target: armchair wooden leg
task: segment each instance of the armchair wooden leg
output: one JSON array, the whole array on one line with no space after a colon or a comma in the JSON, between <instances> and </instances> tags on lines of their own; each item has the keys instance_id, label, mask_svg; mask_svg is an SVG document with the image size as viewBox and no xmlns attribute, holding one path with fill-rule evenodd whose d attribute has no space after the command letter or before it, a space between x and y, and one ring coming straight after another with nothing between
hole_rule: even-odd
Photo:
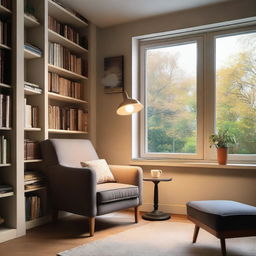
<instances>
[{"instance_id":1,"label":"armchair wooden leg","mask_svg":"<svg viewBox=\"0 0 256 256\"><path fill-rule=\"evenodd\" d=\"M226 256L226 246L225 239L221 238L220 240L222 253L222 256Z\"/></svg>"},{"instance_id":2,"label":"armchair wooden leg","mask_svg":"<svg viewBox=\"0 0 256 256\"><path fill-rule=\"evenodd\" d=\"M196 225L195 225L193 237L193 243L197 243L196 242L199 231L200 227Z\"/></svg>"},{"instance_id":3,"label":"armchair wooden leg","mask_svg":"<svg viewBox=\"0 0 256 256\"><path fill-rule=\"evenodd\" d=\"M94 236L95 226L95 217L89 217L89 224L90 236Z\"/></svg>"},{"instance_id":4,"label":"armchair wooden leg","mask_svg":"<svg viewBox=\"0 0 256 256\"><path fill-rule=\"evenodd\" d=\"M137 205L134 209L134 211L135 223L138 223L139 217L139 208Z\"/></svg>"}]
</instances>

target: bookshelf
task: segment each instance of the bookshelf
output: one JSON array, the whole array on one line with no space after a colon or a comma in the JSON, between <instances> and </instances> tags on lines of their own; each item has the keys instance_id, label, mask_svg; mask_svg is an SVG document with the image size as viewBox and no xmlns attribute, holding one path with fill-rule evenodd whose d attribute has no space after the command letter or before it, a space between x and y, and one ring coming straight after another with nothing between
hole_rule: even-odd
<instances>
[{"instance_id":1,"label":"bookshelf","mask_svg":"<svg viewBox=\"0 0 256 256\"><path fill-rule=\"evenodd\" d=\"M77 17L75 13L50 0L10 0L12 4L11 10L0 5L0 17L10 21L11 43L6 44L0 43L0 51L6 52L6 62L9 66L5 73L11 75L0 81L0 93L10 95L11 102L10 124L0 127L0 135L7 139L10 146L9 156L5 163L0 163L0 182L13 186L13 191L0 195L0 216L6 220L0 227L0 243L26 234L26 230L51 221L47 185L24 191L24 175L26 170L39 170L42 161L39 154L33 159L24 157L25 153L25 143L33 141L39 142L49 138L89 138L93 140L91 131L95 133L95 118L96 108L95 104L96 84L96 49L96 27L88 22ZM50 105L66 108L78 109L84 112L89 112L93 119L88 121L89 128L85 131L56 129L49 129L49 115L48 111ZM49 42L60 44L67 49L85 64L82 69L87 72L78 72L52 65L48 63L48 47ZM39 196L43 209L43 215L32 220L26 221L25 196ZM62 35L48 27L48 14L62 24L73 28L77 37L71 39L69 35ZM38 107L37 125L25 127L25 98L27 105ZM55 73L65 81L65 87L58 85L59 91L51 90L48 81L48 72ZM89 42L85 44L77 39L86 37ZM27 4L31 6L32 13L28 13Z\"/></svg>"},{"instance_id":2,"label":"bookshelf","mask_svg":"<svg viewBox=\"0 0 256 256\"><path fill-rule=\"evenodd\" d=\"M0 4L0 14L3 15L11 15L12 13L12 11L4 6Z\"/></svg>"}]
</instances>

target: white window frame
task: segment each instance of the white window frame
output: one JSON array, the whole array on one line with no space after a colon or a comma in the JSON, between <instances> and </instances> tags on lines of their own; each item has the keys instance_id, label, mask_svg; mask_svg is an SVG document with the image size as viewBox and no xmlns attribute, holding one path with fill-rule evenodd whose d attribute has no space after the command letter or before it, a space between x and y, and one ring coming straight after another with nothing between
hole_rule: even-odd
<instances>
[{"instance_id":1,"label":"white window frame","mask_svg":"<svg viewBox=\"0 0 256 256\"><path fill-rule=\"evenodd\" d=\"M210 129L216 131L216 92L216 87L215 89L216 83L215 77L216 73L215 67L216 53L216 38L220 38L222 37L236 35L249 33L256 32L256 26L247 26L242 28L228 29L223 30L209 33L208 38L212 46L213 47L208 46L208 50L210 58L214 60L210 63L208 62L209 67L210 65L210 72L211 70L209 85L210 83L212 88L210 88L214 91L213 93L214 97L213 100L213 104L211 104L212 109L210 111L211 115L213 115L211 123L212 125L212 129ZM237 162L237 161L242 162L255 162L256 160L256 154L229 154L228 158L232 161ZM208 159L212 160L216 159L216 150L211 150L209 149L209 145L208 143L207 151L206 155L208 156Z\"/></svg>"},{"instance_id":2,"label":"white window frame","mask_svg":"<svg viewBox=\"0 0 256 256\"><path fill-rule=\"evenodd\" d=\"M143 110L141 114L142 116L140 126L142 127L140 139L140 151L141 157L146 158L152 157L155 158L163 158L186 159L203 159L203 95L203 56L203 37L199 36L187 36L173 39L148 42L145 44L142 43L140 49L140 57L142 61L140 66L141 76L141 92L140 91L142 104L146 105L146 56L146 52L148 49L152 49L185 44L192 43L196 43L197 45L197 94L196 98L197 102L197 142L196 153L193 154L189 153L151 153L147 152L147 128L146 119L147 115L146 110L147 112L146 106Z\"/></svg>"},{"instance_id":3,"label":"white window frame","mask_svg":"<svg viewBox=\"0 0 256 256\"><path fill-rule=\"evenodd\" d=\"M199 50L198 49L197 86L197 142L197 154L161 153L147 153L145 150L146 133L145 135L146 128L145 124L146 120L146 108L140 113L138 117L133 118L133 159L142 159L157 160L161 159L170 160L188 160L204 162L216 161L216 152L215 148L209 148L209 137L215 130L215 56L215 38L227 35L243 34L256 31L255 20L251 22L247 23L234 22L234 24L222 26L213 26L209 29L192 30L189 32L184 33L184 31L167 36L153 38L151 39L148 37L136 39L138 45L136 57L138 62L133 60L134 65L136 62L137 81L133 78L133 91L135 83L140 85L140 99L145 106L145 63L141 60L145 60L145 53L146 49L154 47L167 46L175 44L197 41ZM256 154L250 155L234 154L230 154L229 157L230 162L249 163L256 163ZM135 41L133 41L133 46L135 45ZM135 72L135 68L133 68L133 73ZM135 95L139 92L136 90Z\"/></svg>"}]
</instances>

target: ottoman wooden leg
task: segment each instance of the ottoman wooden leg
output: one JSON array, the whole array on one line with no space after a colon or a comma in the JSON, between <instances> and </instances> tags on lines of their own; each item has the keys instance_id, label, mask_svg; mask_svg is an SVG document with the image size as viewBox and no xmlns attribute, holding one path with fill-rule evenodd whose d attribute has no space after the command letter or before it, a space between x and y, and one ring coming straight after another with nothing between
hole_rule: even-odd
<instances>
[{"instance_id":1,"label":"ottoman wooden leg","mask_svg":"<svg viewBox=\"0 0 256 256\"><path fill-rule=\"evenodd\" d=\"M223 239L220 239L222 254L224 256L226 256L226 246L225 239L221 238Z\"/></svg>"},{"instance_id":2,"label":"ottoman wooden leg","mask_svg":"<svg viewBox=\"0 0 256 256\"><path fill-rule=\"evenodd\" d=\"M196 243L197 238L199 231L200 227L197 225L195 225L193 237L193 243Z\"/></svg>"}]
</instances>

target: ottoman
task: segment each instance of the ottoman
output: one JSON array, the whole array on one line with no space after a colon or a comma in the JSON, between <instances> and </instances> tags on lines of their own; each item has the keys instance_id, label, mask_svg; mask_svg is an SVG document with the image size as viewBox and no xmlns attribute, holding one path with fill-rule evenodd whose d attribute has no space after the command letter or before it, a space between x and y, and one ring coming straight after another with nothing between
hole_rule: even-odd
<instances>
[{"instance_id":1,"label":"ottoman","mask_svg":"<svg viewBox=\"0 0 256 256\"><path fill-rule=\"evenodd\" d=\"M195 243L197 239L198 233L200 228L204 229L220 239L221 247L223 256L226 256L226 250L225 239L228 238L243 237L252 236L256 236L256 207L248 205L233 201L223 200L209 200L205 201L192 201L187 203L187 213L188 219L195 223L195 226L193 238L193 243Z\"/></svg>"}]
</instances>

